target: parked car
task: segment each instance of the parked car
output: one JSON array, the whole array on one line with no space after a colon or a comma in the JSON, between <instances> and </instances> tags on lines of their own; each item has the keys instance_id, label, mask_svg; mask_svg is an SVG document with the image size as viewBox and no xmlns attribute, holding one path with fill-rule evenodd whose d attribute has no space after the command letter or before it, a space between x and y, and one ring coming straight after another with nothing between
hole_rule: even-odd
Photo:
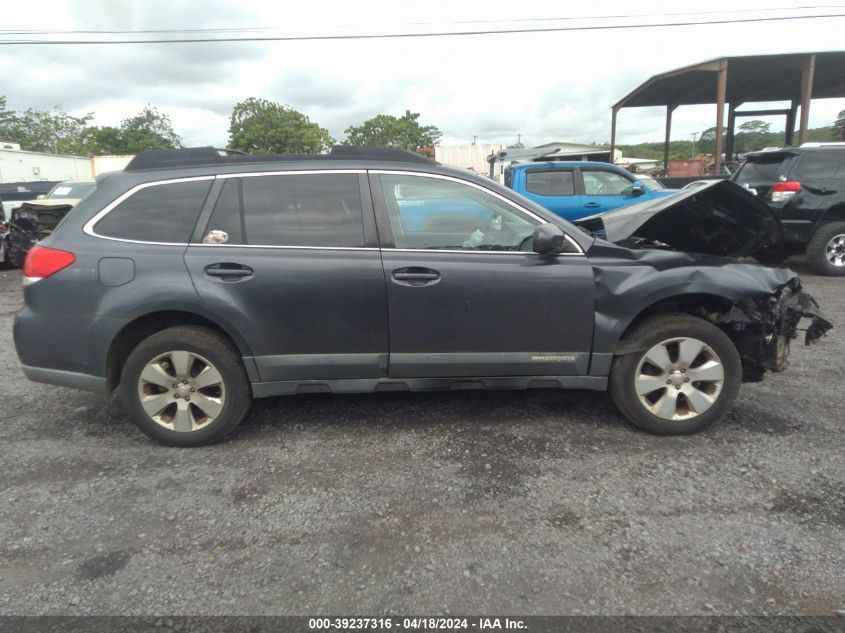
<instances>
[{"instance_id":1,"label":"parked car","mask_svg":"<svg viewBox=\"0 0 845 633\"><path fill-rule=\"evenodd\" d=\"M781 371L802 316L811 318L804 342L817 341L830 327L793 272L738 261L722 239L687 242L698 254L674 251L665 240L619 245L597 238L495 181L398 150L336 147L330 155L309 157L222 156L211 148L141 152L122 171L106 175L53 233L29 251L24 269L25 306L15 318L14 339L25 374L32 380L108 393L117 390L128 414L143 432L167 445L194 446L217 441L233 430L247 412L252 398L303 393L548 388L608 389L621 412L638 427L657 434L689 434L711 425L731 407L744 380L760 380L765 370ZM762 226L769 220L742 206L729 209L727 197L714 209L702 200L684 224L689 236L706 235L721 216L728 233L739 219ZM408 209L427 209L428 217L406 222ZM485 210L484 216L466 214L466 208ZM438 203L462 200L464 207Z\"/></svg>"},{"instance_id":2,"label":"parked car","mask_svg":"<svg viewBox=\"0 0 845 633\"><path fill-rule=\"evenodd\" d=\"M767 261L775 263L791 255L806 252L807 260L823 275L845 276L845 143L807 143L799 147L762 151L748 154L745 162L731 178L735 182L756 190L758 196L772 207L782 222L784 233L784 247L779 252L771 254Z\"/></svg>"},{"instance_id":3,"label":"parked car","mask_svg":"<svg viewBox=\"0 0 845 633\"><path fill-rule=\"evenodd\" d=\"M39 195L36 200L21 203L12 209L5 238L5 263L17 268L22 266L26 254L35 243L49 235L67 213L73 207L96 187L95 181L66 181L56 185L45 195Z\"/></svg>"},{"instance_id":4,"label":"parked car","mask_svg":"<svg viewBox=\"0 0 845 633\"><path fill-rule=\"evenodd\" d=\"M585 161L569 162L550 161L513 164L505 171L505 185L565 219L572 220L648 200L670 195L673 191L661 187L654 189L641 181L639 177L620 167L607 163Z\"/></svg>"}]
</instances>

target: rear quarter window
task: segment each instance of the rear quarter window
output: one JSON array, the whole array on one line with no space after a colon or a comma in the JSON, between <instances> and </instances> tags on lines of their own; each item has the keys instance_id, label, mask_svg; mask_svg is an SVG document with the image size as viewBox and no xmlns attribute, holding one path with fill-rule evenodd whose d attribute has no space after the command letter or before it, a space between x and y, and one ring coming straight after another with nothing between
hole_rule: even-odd
<instances>
[{"instance_id":1,"label":"rear quarter window","mask_svg":"<svg viewBox=\"0 0 845 633\"><path fill-rule=\"evenodd\" d=\"M94 232L100 236L137 241L186 244L189 240L212 183L212 179L194 181L187 181L147 186L137 191L121 202L94 225Z\"/></svg>"},{"instance_id":2,"label":"rear quarter window","mask_svg":"<svg viewBox=\"0 0 845 633\"><path fill-rule=\"evenodd\" d=\"M819 151L808 151L802 156L795 169L794 176L795 180L810 179L819 179L840 177L845 176L845 168L842 167L845 160L845 152L821 150Z\"/></svg>"}]
</instances>

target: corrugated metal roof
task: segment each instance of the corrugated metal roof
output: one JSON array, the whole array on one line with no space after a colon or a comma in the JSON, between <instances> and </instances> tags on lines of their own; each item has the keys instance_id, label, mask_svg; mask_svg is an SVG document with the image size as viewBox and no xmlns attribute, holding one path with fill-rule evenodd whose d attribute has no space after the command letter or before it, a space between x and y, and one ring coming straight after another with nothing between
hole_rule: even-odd
<instances>
[{"instance_id":1,"label":"corrugated metal roof","mask_svg":"<svg viewBox=\"0 0 845 633\"><path fill-rule=\"evenodd\" d=\"M656 75L639 86L615 104L613 108L652 106L669 106L716 103L717 86L715 73L724 63L727 67L727 83L726 102L731 103L800 100L802 70L809 56L816 54L812 98L828 98L845 97L845 51L829 51L827 52L723 57Z\"/></svg>"}]
</instances>

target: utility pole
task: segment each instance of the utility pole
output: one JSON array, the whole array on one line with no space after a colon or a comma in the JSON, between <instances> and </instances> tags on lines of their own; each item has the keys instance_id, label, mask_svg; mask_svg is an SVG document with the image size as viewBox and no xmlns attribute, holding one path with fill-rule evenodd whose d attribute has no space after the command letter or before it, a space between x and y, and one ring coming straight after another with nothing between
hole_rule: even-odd
<instances>
[{"instance_id":1,"label":"utility pole","mask_svg":"<svg viewBox=\"0 0 845 633\"><path fill-rule=\"evenodd\" d=\"M692 138L692 145L691 160L695 158L695 150L696 138L699 134L700 133L696 132L691 134Z\"/></svg>"}]
</instances>

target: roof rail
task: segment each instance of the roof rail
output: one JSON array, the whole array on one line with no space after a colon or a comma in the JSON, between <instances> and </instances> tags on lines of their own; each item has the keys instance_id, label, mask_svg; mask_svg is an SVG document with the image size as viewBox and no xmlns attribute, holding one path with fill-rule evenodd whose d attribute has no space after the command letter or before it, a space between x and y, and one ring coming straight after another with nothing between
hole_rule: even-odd
<instances>
[{"instance_id":1,"label":"roof rail","mask_svg":"<svg viewBox=\"0 0 845 633\"><path fill-rule=\"evenodd\" d=\"M123 168L129 172L156 169L263 162L283 162L313 160L364 160L390 162L440 164L424 156L408 151L386 147L378 147L335 145L329 154L305 154L253 155L227 149L218 149L211 146L160 150L148 150L140 152Z\"/></svg>"},{"instance_id":2,"label":"roof rail","mask_svg":"<svg viewBox=\"0 0 845 633\"><path fill-rule=\"evenodd\" d=\"M845 142L806 142L800 145L801 148L813 148L836 147L845 147Z\"/></svg>"}]
</instances>

